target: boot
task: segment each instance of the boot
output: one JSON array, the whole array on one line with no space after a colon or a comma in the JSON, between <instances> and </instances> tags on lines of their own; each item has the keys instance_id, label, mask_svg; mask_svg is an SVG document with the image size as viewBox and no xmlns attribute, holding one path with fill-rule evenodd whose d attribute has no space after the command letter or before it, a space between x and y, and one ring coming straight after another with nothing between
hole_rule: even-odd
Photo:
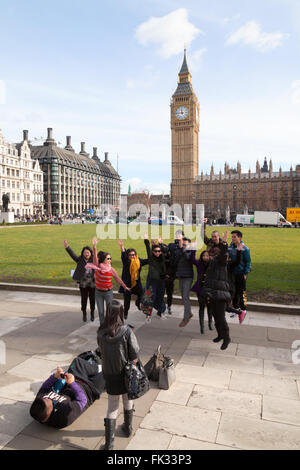
<instances>
[{"instance_id":1,"label":"boot","mask_svg":"<svg viewBox=\"0 0 300 470\"><path fill-rule=\"evenodd\" d=\"M199 309L199 314L200 330L201 334L204 334L204 311L203 309Z\"/></svg>"},{"instance_id":2,"label":"boot","mask_svg":"<svg viewBox=\"0 0 300 470\"><path fill-rule=\"evenodd\" d=\"M87 320L87 315L86 311L81 312L83 313L83 322L86 322Z\"/></svg>"},{"instance_id":3,"label":"boot","mask_svg":"<svg viewBox=\"0 0 300 470\"><path fill-rule=\"evenodd\" d=\"M94 311L91 311L91 320L93 323L94 319Z\"/></svg>"},{"instance_id":4,"label":"boot","mask_svg":"<svg viewBox=\"0 0 300 470\"><path fill-rule=\"evenodd\" d=\"M225 337L220 349L222 350L226 350L231 341L230 337L228 336Z\"/></svg>"},{"instance_id":5,"label":"boot","mask_svg":"<svg viewBox=\"0 0 300 470\"><path fill-rule=\"evenodd\" d=\"M122 430L124 433L126 437L130 437L131 433L132 435L132 430L133 412L134 411L133 409L129 410L125 410L124 408L124 422L122 426Z\"/></svg>"},{"instance_id":6,"label":"boot","mask_svg":"<svg viewBox=\"0 0 300 470\"><path fill-rule=\"evenodd\" d=\"M223 338L219 336L214 339L213 340L214 343L216 343L220 342Z\"/></svg>"},{"instance_id":7,"label":"boot","mask_svg":"<svg viewBox=\"0 0 300 470\"><path fill-rule=\"evenodd\" d=\"M114 442L116 423L116 419L110 419L106 418L104 419L105 433L105 445L101 446L100 450L113 450L114 448Z\"/></svg>"}]
</instances>

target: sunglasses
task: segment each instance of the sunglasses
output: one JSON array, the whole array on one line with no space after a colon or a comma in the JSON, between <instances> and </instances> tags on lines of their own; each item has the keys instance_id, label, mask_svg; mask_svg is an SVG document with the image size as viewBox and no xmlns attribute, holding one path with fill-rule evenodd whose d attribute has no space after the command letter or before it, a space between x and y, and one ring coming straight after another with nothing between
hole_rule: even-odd
<instances>
[{"instance_id":1,"label":"sunglasses","mask_svg":"<svg viewBox=\"0 0 300 470\"><path fill-rule=\"evenodd\" d=\"M153 250L154 253L161 253L161 250Z\"/></svg>"},{"instance_id":2,"label":"sunglasses","mask_svg":"<svg viewBox=\"0 0 300 470\"><path fill-rule=\"evenodd\" d=\"M111 260L112 258L111 257L107 257L106 260Z\"/></svg>"},{"instance_id":3,"label":"sunglasses","mask_svg":"<svg viewBox=\"0 0 300 470\"><path fill-rule=\"evenodd\" d=\"M134 252L133 254L129 254L128 256L133 257L135 256Z\"/></svg>"}]
</instances>

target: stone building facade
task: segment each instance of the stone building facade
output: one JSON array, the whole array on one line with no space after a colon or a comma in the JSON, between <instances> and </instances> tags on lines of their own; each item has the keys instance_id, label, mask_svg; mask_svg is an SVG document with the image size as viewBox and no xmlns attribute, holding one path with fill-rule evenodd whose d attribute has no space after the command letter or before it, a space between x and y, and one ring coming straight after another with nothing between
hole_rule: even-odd
<instances>
[{"instance_id":1,"label":"stone building facade","mask_svg":"<svg viewBox=\"0 0 300 470\"><path fill-rule=\"evenodd\" d=\"M270 210L280 211L284 216L288 207L300 207L300 164L288 171L274 171L272 161L265 158L263 166L257 161L255 174L249 170L243 173L240 162L234 169L225 163L223 172L215 173L213 164L209 174L198 173L199 164L198 137L200 122L200 109L198 101L192 87L191 75L187 63L185 52L184 59L179 75L178 86L171 100L172 177L171 188L171 194L172 204L193 204L194 209L196 204L205 204L205 216L216 219L229 219L240 213L254 212L256 210Z\"/></svg>"},{"instance_id":2,"label":"stone building facade","mask_svg":"<svg viewBox=\"0 0 300 470\"><path fill-rule=\"evenodd\" d=\"M43 145L39 146L30 146L33 158L38 161L43 172L44 176L44 201L45 213L50 216L56 215L79 214L92 210L100 213L104 205L109 205L115 208L119 207L121 178L109 161L108 153L105 153L104 161L101 161L97 154L97 148L93 147L93 154L92 159L85 149L85 143L81 142L81 151L77 154L71 144L71 137L67 136L66 141L66 145L63 149L58 146L53 137L53 132L51 128L48 128L48 135Z\"/></svg>"},{"instance_id":3,"label":"stone building facade","mask_svg":"<svg viewBox=\"0 0 300 470\"><path fill-rule=\"evenodd\" d=\"M43 196L43 174L38 161L32 159L30 147L27 140L25 130L23 141L19 144L15 144L6 142L3 135L0 130L0 204L2 204L2 198L3 194L8 194L10 199L9 210L13 211L16 216L24 217L38 215L42 215L44 203Z\"/></svg>"}]
</instances>

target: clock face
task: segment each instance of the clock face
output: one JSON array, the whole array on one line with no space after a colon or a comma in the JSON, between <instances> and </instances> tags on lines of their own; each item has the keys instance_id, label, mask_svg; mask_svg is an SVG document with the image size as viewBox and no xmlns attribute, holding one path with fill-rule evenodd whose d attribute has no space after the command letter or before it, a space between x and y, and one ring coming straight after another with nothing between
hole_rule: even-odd
<instances>
[{"instance_id":1,"label":"clock face","mask_svg":"<svg viewBox=\"0 0 300 470\"><path fill-rule=\"evenodd\" d=\"M177 119L182 120L186 119L188 115L188 108L184 106L179 106L176 111L176 115Z\"/></svg>"}]
</instances>

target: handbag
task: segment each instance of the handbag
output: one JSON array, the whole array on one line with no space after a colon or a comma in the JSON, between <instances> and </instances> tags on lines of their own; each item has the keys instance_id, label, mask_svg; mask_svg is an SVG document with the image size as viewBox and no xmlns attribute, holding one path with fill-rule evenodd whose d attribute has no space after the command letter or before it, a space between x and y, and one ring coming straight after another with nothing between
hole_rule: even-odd
<instances>
[{"instance_id":1,"label":"handbag","mask_svg":"<svg viewBox=\"0 0 300 470\"><path fill-rule=\"evenodd\" d=\"M128 395L128 400L133 400L138 398L144 395L149 389L149 381L146 373L142 364L139 358L136 362L132 361L128 361L125 367L125 385Z\"/></svg>"},{"instance_id":2,"label":"handbag","mask_svg":"<svg viewBox=\"0 0 300 470\"><path fill-rule=\"evenodd\" d=\"M162 368L160 368L159 373L159 381L158 385L160 389L167 390L169 389L171 385L175 382L176 378L175 373L175 369L173 360L168 357L165 357L164 363Z\"/></svg>"},{"instance_id":3,"label":"handbag","mask_svg":"<svg viewBox=\"0 0 300 470\"><path fill-rule=\"evenodd\" d=\"M144 367L146 373L148 378L153 381L158 382L159 380L159 372L162 367L163 367L164 361L164 356L161 351L161 345L159 345L156 351L146 364Z\"/></svg>"}]
</instances>

